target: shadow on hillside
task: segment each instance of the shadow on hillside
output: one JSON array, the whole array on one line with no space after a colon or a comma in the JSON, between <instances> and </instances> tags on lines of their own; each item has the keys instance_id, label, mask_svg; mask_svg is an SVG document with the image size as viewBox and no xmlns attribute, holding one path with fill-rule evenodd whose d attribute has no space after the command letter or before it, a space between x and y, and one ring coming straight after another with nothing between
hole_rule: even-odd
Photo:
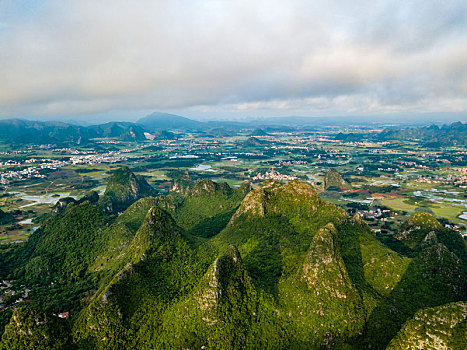
<instances>
[{"instance_id":1,"label":"shadow on hillside","mask_svg":"<svg viewBox=\"0 0 467 350\"><path fill-rule=\"evenodd\" d=\"M279 280L282 274L283 264L282 256L279 247L276 245L269 245L265 243L260 244L247 255L243 259L247 270L253 281L254 285L262 289L266 292L271 294L276 299L278 295L278 286Z\"/></svg>"},{"instance_id":2,"label":"shadow on hillside","mask_svg":"<svg viewBox=\"0 0 467 350\"><path fill-rule=\"evenodd\" d=\"M367 322L366 334L361 339L361 347L376 349L385 349L391 339L395 337L397 333L405 322L419 310L426 307L433 307L460 300L465 290L462 280L457 286L452 283L452 277L446 276L446 270L438 269L435 265L424 263L418 255L409 265L405 273L399 282L394 288L387 298L382 299L372 312Z\"/></svg>"},{"instance_id":3,"label":"shadow on hillside","mask_svg":"<svg viewBox=\"0 0 467 350\"><path fill-rule=\"evenodd\" d=\"M228 212L218 214L212 217L207 218L203 220L193 227L189 232L194 235L199 237L208 238L213 237L220 233L227 225L231 218L235 214L236 209Z\"/></svg>"},{"instance_id":4,"label":"shadow on hillside","mask_svg":"<svg viewBox=\"0 0 467 350\"><path fill-rule=\"evenodd\" d=\"M414 257L415 254L413 250L397 239L391 235L378 234L377 237L378 240L387 247L392 250L403 256L408 257Z\"/></svg>"},{"instance_id":5,"label":"shadow on hillside","mask_svg":"<svg viewBox=\"0 0 467 350\"><path fill-rule=\"evenodd\" d=\"M339 229L338 240L339 249L340 251L350 279L353 285L360 291L364 291L373 296L378 297L381 295L366 281L364 274L364 269L362 256L360 242L358 236L359 232L355 230L355 226L348 224Z\"/></svg>"}]
</instances>

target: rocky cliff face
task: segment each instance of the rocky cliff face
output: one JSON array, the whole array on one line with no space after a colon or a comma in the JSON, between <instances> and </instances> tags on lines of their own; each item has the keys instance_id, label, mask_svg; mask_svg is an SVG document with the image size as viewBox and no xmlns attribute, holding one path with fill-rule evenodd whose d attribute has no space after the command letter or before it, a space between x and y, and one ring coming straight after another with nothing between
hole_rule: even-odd
<instances>
[{"instance_id":1,"label":"rocky cliff face","mask_svg":"<svg viewBox=\"0 0 467 350\"><path fill-rule=\"evenodd\" d=\"M467 342L467 302L458 302L432 308L423 309L417 312L412 319L407 321L394 339L390 343L387 350L405 349L431 349L446 350L450 349L457 350L465 349Z\"/></svg>"},{"instance_id":2,"label":"rocky cliff face","mask_svg":"<svg viewBox=\"0 0 467 350\"><path fill-rule=\"evenodd\" d=\"M422 276L423 278L435 280L439 283L442 290L457 298L461 298L466 290L465 279L465 274L461 260L442 243L437 243L421 251L418 257L420 264L423 269Z\"/></svg>"},{"instance_id":3,"label":"rocky cliff face","mask_svg":"<svg viewBox=\"0 0 467 350\"><path fill-rule=\"evenodd\" d=\"M212 325L218 321L218 317L223 317L222 313L227 314L238 312L242 309L242 303L246 303L251 302L254 292L250 279L241 259L240 254L235 246L231 246L225 254L215 260L204 277L204 279L200 284L201 288L196 298L198 301L200 309L202 313L202 318L208 325Z\"/></svg>"},{"instance_id":4,"label":"rocky cliff face","mask_svg":"<svg viewBox=\"0 0 467 350\"><path fill-rule=\"evenodd\" d=\"M399 230L394 236L396 238L412 249L415 249L422 241L432 240L438 231L443 229L442 225L438 221L432 214L426 213L416 213L411 215L407 221L403 224ZM429 233L431 235L425 240L425 239Z\"/></svg>"},{"instance_id":5,"label":"rocky cliff face","mask_svg":"<svg viewBox=\"0 0 467 350\"><path fill-rule=\"evenodd\" d=\"M170 187L170 191L171 193L175 193L183 196L187 195L190 191L194 184L190 179L175 179L173 182L172 186Z\"/></svg>"},{"instance_id":6,"label":"rocky cliff face","mask_svg":"<svg viewBox=\"0 0 467 350\"><path fill-rule=\"evenodd\" d=\"M308 311L312 313L314 317L326 319L332 315L340 320L347 320L343 324L338 327L318 327L326 331L322 341L324 345L332 345L332 338L344 333L346 337L353 337L363 330L364 322L363 301L358 291L354 286L351 281L338 246L337 239L337 231L334 224L330 223L320 229L313 239L303 265L301 278L306 284L312 295L313 304L308 307Z\"/></svg>"},{"instance_id":7,"label":"rocky cliff face","mask_svg":"<svg viewBox=\"0 0 467 350\"><path fill-rule=\"evenodd\" d=\"M306 214L311 216L315 214L320 204L320 200L316 191L308 184L297 181L291 181L285 184L272 180L268 180L263 183L261 187L253 190L248 193L241 205L231 220L230 224L234 223L236 219L242 216L256 216L263 217L267 214L275 215L282 214L286 215L302 206L306 210Z\"/></svg>"},{"instance_id":8,"label":"rocky cliff face","mask_svg":"<svg viewBox=\"0 0 467 350\"><path fill-rule=\"evenodd\" d=\"M334 298L347 299L358 298L358 295L350 280L336 242L337 231L333 224L330 223L320 230L314 237L303 266L303 273L302 278L313 292L318 295L321 294L328 295Z\"/></svg>"}]
</instances>

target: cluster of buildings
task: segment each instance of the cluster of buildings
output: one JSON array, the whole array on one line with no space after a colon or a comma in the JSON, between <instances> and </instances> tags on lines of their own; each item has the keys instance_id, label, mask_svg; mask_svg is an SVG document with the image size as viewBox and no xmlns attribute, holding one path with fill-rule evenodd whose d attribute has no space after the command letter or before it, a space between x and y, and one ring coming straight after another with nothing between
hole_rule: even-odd
<instances>
[{"instance_id":1,"label":"cluster of buildings","mask_svg":"<svg viewBox=\"0 0 467 350\"><path fill-rule=\"evenodd\" d=\"M87 164L92 165L104 163L115 163L124 161L128 160L128 157L119 155L119 152L110 152L103 154L98 154L84 155L74 156L70 158L70 163L74 165L79 164Z\"/></svg>"},{"instance_id":2,"label":"cluster of buildings","mask_svg":"<svg viewBox=\"0 0 467 350\"><path fill-rule=\"evenodd\" d=\"M0 162L0 166L17 166L21 164L22 163L12 160L8 160L5 162Z\"/></svg>"},{"instance_id":3,"label":"cluster of buildings","mask_svg":"<svg viewBox=\"0 0 467 350\"><path fill-rule=\"evenodd\" d=\"M280 161L275 165L279 166L283 166L300 165L305 165L309 163L306 161L298 160L294 160L292 161Z\"/></svg>"},{"instance_id":4,"label":"cluster of buildings","mask_svg":"<svg viewBox=\"0 0 467 350\"><path fill-rule=\"evenodd\" d=\"M295 180L298 178L297 177L290 175L281 174L273 170L271 170L263 174L259 173L255 175L252 179L253 180L262 180L271 179L281 181L288 181Z\"/></svg>"},{"instance_id":5,"label":"cluster of buildings","mask_svg":"<svg viewBox=\"0 0 467 350\"><path fill-rule=\"evenodd\" d=\"M404 161L406 162L402 162L402 166L403 165L407 167L418 168L425 170L429 169L429 167L425 165L416 163L417 162L409 161Z\"/></svg>"},{"instance_id":6,"label":"cluster of buildings","mask_svg":"<svg viewBox=\"0 0 467 350\"><path fill-rule=\"evenodd\" d=\"M386 167L388 168L378 167L378 171L393 172L397 172L398 169L396 168Z\"/></svg>"},{"instance_id":7,"label":"cluster of buildings","mask_svg":"<svg viewBox=\"0 0 467 350\"><path fill-rule=\"evenodd\" d=\"M12 181L34 178L45 178L46 176L40 171L46 169L51 169L53 170L69 165L69 162L60 160L46 159L42 159L40 165L26 167L22 169L18 170L13 170L2 172L0 174L0 184L6 185ZM37 160L27 160L24 162L30 164L38 162ZM17 166L22 164L18 163ZM3 165L9 165L8 163Z\"/></svg>"},{"instance_id":8,"label":"cluster of buildings","mask_svg":"<svg viewBox=\"0 0 467 350\"><path fill-rule=\"evenodd\" d=\"M449 174L445 176L425 176L419 175L417 179L415 179L416 182L423 183L427 183L431 184L436 183L441 183L443 184L450 183L454 185L458 185L459 187L463 188L467 187L467 174L465 175L459 175Z\"/></svg>"},{"instance_id":9,"label":"cluster of buildings","mask_svg":"<svg viewBox=\"0 0 467 350\"><path fill-rule=\"evenodd\" d=\"M155 144L149 144L151 145L137 146L132 149L126 149L119 151L97 154L86 151L82 152L75 149L65 148L54 149L53 151L63 152L74 155L68 160L46 159L41 159L31 158L27 159L23 162L19 162L14 160L8 160L4 162L0 162L0 166L16 166L29 165L21 170L0 171L0 184L6 185L13 181L35 178L43 178L47 177L40 170L47 169L55 170L65 166L80 164L94 165L104 163L116 163L126 161L130 158L141 158L144 156L123 156L122 153L128 153L136 151ZM28 166L32 164L36 166Z\"/></svg>"}]
</instances>

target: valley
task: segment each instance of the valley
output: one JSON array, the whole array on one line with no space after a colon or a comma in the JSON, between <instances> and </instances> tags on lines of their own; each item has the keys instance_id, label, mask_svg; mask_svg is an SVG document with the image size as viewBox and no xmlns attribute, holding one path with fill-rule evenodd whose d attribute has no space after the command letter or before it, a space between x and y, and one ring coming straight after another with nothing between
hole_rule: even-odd
<instances>
[{"instance_id":1,"label":"valley","mask_svg":"<svg viewBox=\"0 0 467 350\"><path fill-rule=\"evenodd\" d=\"M323 128L311 131L283 131L277 126L276 130L260 133L266 135L252 136L257 130L230 131L227 137L213 137L207 132L202 133L182 132L173 140L152 140L129 142L112 139L98 141L100 151L88 145L81 147L28 146L21 150L3 151L0 155L1 196L2 209L7 211L26 210L36 219L46 212L61 196L70 195L74 196L81 195L90 190L104 192L106 176L122 165L130 166L136 174L146 176L151 184L162 194L167 192L169 185L181 172L188 171L193 179L208 178L237 185L243 181L249 181L257 184L267 179L286 181L296 179L313 182L325 199L343 207L350 213L360 212L376 230L386 231L391 225L397 227L400 218L417 211L428 211L462 234L466 234L466 217L467 199L465 192L467 181L465 147L458 146L439 149L427 148L412 142L377 142L370 140L379 130L365 131L369 140L353 141L342 140L342 131ZM11 226L1 226L2 233L0 243L27 239L27 227ZM345 188L324 188L325 174L331 169L336 169L351 186ZM361 130L346 127L347 135L358 134ZM385 209L385 217L373 214Z\"/></svg>"},{"instance_id":2,"label":"valley","mask_svg":"<svg viewBox=\"0 0 467 350\"><path fill-rule=\"evenodd\" d=\"M176 140L152 139L130 142L111 138L99 141L97 149L87 146L60 147L4 146L1 161L2 176L0 254L0 311L1 349L23 349L39 344L44 348L68 349L265 348L289 348L384 349L425 341L429 335L419 331L419 319L450 309L455 320L449 332L437 333L448 320L431 329L442 344L461 344L465 338L465 297L467 293L466 187L467 183L465 147L457 146L434 149L413 141L378 141L379 130L370 130L363 141L342 141L341 129L287 130L265 128L262 134L257 130L230 130L227 137L211 136L209 132L176 131Z\"/></svg>"}]
</instances>

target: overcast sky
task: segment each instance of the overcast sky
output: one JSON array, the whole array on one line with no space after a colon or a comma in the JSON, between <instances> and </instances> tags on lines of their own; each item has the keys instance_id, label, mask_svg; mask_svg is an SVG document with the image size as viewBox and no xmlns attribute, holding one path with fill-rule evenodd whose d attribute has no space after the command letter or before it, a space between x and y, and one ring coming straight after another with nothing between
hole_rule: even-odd
<instances>
[{"instance_id":1,"label":"overcast sky","mask_svg":"<svg viewBox=\"0 0 467 350\"><path fill-rule=\"evenodd\" d=\"M311 116L412 114L438 112L467 112L467 0L420 1L336 0L317 1L235 0L230 1L166 0L149 1L127 0L58 0L44 1L0 0L0 117L48 116L55 117L106 115L134 118L150 111L167 111L194 117L277 116L296 115Z\"/></svg>"}]
</instances>

